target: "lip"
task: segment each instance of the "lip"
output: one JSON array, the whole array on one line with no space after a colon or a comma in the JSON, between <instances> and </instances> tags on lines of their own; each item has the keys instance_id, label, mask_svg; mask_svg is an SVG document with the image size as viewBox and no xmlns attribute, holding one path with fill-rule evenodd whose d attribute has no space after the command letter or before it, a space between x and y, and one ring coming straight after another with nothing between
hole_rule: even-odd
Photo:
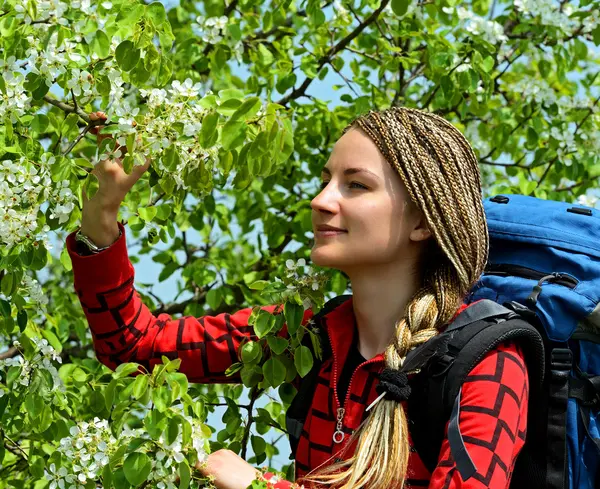
<instances>
[{"instance_id":1,"label":"lip","mask_svg":"<svg viewBox=\"0 0 600 489\"><path fill-rule=\"evenodd\" d=\"M317 226L317 232L347 232L346 230L327 225L321 225Z\"/></svg>"},{"instance_id":2,"label":"lip","mask_svg":"<svg viewBox=\"0 0 600 489\"><path fill-rule=\"evenodd\" d=\"M348 233L347 231L342 229L326 225L318 225L315 234L315 238L328 238L337 236Z\"/></svg>"}]
</instances>

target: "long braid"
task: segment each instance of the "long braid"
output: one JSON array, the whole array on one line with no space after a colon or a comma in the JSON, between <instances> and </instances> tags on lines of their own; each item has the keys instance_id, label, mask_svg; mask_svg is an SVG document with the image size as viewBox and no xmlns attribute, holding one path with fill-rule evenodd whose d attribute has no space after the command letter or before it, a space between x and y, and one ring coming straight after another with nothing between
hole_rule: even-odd
<instances>
[{"instance_id":1,"label":"long braid","mask_svg":"<svg viewBox=\"0 0 600 489\"><path fill-rule=\"evenodd\" d=\"M423 214L434 239L422 262L422 286L408 303L404 315L396 324L395 335L384 353L387 368L400 369L404 359L410 350L432 338L452 319L465 296L483 271L487 258L489 241L481 197L481 179L476 157L467 140L453 125L437 115L415 109L394 107L384 111L372 111L358 118L343 131L358 127L371 138L391 166L397 171L413 202ZM397 402L384 399L378 402L371 413L352 437L357 441L355 454L347 460L330 465L306 476L305 481L347 489L366 487L373 489L403 488L408 465L409 451L407 421L403 406Z\"/></svg>"}]
</instances>

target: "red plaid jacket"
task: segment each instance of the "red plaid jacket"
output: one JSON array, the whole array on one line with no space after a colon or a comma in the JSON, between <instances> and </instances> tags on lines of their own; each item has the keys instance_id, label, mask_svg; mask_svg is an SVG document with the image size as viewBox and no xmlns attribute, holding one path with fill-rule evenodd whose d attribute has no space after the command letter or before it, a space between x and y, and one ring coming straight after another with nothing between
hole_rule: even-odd
<instances>
[{"instance_id":1,"label":"red plaid jacket","mask_svg":"<svg viewBox=\"0 0 600 489\"><path fill-rule=\"evenodd\" d=\"M149 369L162 362L160 357L181 358L181 372L186 374L191 382L240 382L239 376L226 377L224 372L237 358L237 348L243 338L254 337L252 327L247 323L251 308L216 316L172 318L164 313L155 318L142 302L134 287L134 269L128 257L124 227L119 224L123 234L115 244L97 255L81 256L77 253L74 232L67 237L67 248L73 264L74 285L90 327L98 360L113 369L121 362L137 362ZM527 417L528 378L523 355L514 344L504 344L489 353L471 372L462 390L460 427L463 438L470 455L477 468L477 474L464 482L454 465L447 439L443 442L437 467L431 474L425 467L418 454L412 448L409 460L409 471L405 488L456 489L504 489L508 487L515 460L524 443ZM298 447L296 462L298 477L339 457L350 436L366 417L366 408L376 397L377 375L385 365L381 354L360 365L352 375L346 399L341 403L335 387L351 346L355 327L352 303L350 299L329 313L326 322L333 354L321 367L315 394ZM343 406L342 429L346 436L341 443L334 443L333 436L341 404ZM287 489L292 483L280 480L274 487ZM308 310L304 317L305 324L313 315ZM352 446L345 452L347 458L354 451ZM264 308L273 312L276 305Z\"/></svg>"}]
</instances>

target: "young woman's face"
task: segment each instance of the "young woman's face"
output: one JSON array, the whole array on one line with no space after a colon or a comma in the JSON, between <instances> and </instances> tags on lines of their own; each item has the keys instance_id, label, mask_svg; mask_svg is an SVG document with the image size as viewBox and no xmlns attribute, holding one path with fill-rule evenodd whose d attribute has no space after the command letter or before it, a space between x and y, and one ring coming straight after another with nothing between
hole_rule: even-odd
<instances>
[{"instance_id":1,"label":"young woman's face","mask_svg":"<svg viewBox=\"0 0 600 489\"><path fill-rule=\"evenodd\" d=\"M413 256L415 243L429 236L426 229L421 229L421 214L410 201L408 193L399 176L383 156L375 144L361 129L352 128L337 141L330 157L322 172L322 191L311 201L313 230L316 238L311 253L311 260L317 265L335 268L348 272L366 265L385 265L405 260Z\"/></svg>"}]
</instances>

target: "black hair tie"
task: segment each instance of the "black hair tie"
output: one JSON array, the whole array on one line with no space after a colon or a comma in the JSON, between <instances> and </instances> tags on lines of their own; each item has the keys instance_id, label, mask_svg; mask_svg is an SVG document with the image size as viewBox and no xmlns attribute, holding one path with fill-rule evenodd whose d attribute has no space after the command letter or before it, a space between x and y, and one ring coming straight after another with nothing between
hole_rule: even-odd
<instances>
[{"instance_id":1,"label":"black hair tie","mask_svg":"<svg viewBox=\"0 0 600 489\"><path fill-rule=\"evenodd\" d=\"M376 388L377 394L381 394L385 393L384 399L400 402L408 400L411 393L411 388L408 382L408 376L403 372L399 370L389 369L384 369L379 376L380 381Z\"/></svg>"}]
</instances>

